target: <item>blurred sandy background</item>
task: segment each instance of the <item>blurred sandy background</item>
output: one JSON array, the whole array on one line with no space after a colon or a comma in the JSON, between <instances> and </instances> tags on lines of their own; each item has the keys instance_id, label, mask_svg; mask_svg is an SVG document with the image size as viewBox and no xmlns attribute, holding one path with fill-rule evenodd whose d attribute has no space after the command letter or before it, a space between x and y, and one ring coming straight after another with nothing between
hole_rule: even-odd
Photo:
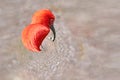
<instances>
[{"instance_id":1,"label":"blurred sandy background","mask_svg":"<svg viewBox=\"0 0 120 80\"><path fill-rule=\"evenodd\" d=\"M52 0L1 0L0 3L0 80L120 80L120 24L120 0L56 0L58 1ZM52 36L51 32L44 41L43 44L44 50L39 53L33 53L25 49L21 42L21 33L22 29L30 23L32 15L35 11L43 8L47 8L52 10L56 17L55 26L57 33L57 37L54 43L48 38Z\"/></svg>"}]
</instances>

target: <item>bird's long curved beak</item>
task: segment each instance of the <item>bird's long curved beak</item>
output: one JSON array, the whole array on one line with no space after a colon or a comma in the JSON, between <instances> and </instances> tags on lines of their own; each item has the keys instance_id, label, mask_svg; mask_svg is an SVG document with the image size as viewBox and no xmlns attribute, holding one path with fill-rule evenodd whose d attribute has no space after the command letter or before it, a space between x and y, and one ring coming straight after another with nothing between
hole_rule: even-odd
<instances>
[{"instance_id":1,"label":"bird's long curved beak","mask_svg":"<svg viewBox=\"0 0 120 80\"><path fill-rule=\"evenodd\" d=\"M55 29L53 25L51 25L50 28L52 30L54 37L53 36L53 41L54 41L56 37L56 33Z\"/></svg>"}]
</instances>

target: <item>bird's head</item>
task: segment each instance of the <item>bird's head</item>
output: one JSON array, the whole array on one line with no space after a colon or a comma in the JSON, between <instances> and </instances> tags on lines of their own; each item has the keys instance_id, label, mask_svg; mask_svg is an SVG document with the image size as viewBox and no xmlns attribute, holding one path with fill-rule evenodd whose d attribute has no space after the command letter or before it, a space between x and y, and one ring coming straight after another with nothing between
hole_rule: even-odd
<instances>
[{"instance_id":1,"label":"bird's head","mask_svg":"<svg viewBox=\"0 0 120 80\"><path fill-rule=\"evenodd\" d=\"M49 9L44 9L36 11L33 15L31 24L34 24L39 23L50 28L52 31L54 35L53 42L55 40L56 36L54 25L55 16L53 14Z\"/></svg>"}]
</instances>

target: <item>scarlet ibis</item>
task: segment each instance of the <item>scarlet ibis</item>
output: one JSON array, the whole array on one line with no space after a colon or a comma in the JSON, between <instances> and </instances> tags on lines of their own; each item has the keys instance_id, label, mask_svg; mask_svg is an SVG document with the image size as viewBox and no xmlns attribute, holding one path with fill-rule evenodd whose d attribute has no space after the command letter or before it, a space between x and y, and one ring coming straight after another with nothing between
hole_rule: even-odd
<instances>
[{"instance_id":1,"label":"scarlet ibis","mask_svg":"<svg viewBox=\"0 0 120 80\"><path fill-rule=\"evenodd\" d=\"M32 21L28 26L23 29L22 34L22 42L25 47L31 51L36 52L37 52L41 51L40 47L43 41L49 32L50 30L51 29L53 33L54 37L53 36L53 41L55 40L56 36L56 34L55 29L53 25L54 23L55 17L51 11L47 9L43 9L38 11L37 11L33 14Z\"/></svg>"}]
</instances>

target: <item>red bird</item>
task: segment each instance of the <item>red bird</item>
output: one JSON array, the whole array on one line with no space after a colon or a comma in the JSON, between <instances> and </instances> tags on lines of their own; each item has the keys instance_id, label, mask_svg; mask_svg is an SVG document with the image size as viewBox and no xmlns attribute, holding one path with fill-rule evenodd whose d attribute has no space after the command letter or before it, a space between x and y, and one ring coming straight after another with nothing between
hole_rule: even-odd
<instances>
[{"instance_id":1,"label":"red bird","mask_svg":"<svg viewBox=\"0 0 120 80\"><path fill-rule=\"evenodd\" d=\"M40 46L42 43L45 37L46 37L50 30L51 29L54 35L53 41L55 40L56 36L55 29L53 25L55 18L55 17L51 11L47 9L42 9L44 10L40 10L34 13L33 15L31 24L30 24L26 27L25 28L22 32L22 41L24 46L31 51L36 52L37 52L41 51Z\"/></svg>"}]
</instances>

